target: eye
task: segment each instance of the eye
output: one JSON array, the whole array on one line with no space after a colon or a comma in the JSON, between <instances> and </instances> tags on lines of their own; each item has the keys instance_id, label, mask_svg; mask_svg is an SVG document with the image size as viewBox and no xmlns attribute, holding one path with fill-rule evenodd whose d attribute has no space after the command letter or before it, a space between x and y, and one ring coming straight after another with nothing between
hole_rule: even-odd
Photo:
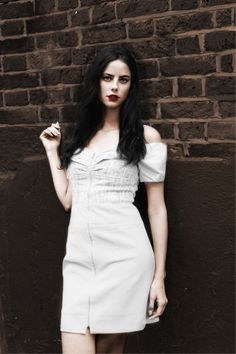
<instances>
[{"instance_id":1,"label":"eye","mask_svg":"<svg viewBox=\"0 0 236 354\"><path fill-rule=\"evenodd\" d=\"M127 83L129 81L128 78L120 78L120 81L123 83Z\"/></svg>"},{"instance_id":2,"label":"eye","mask_svg":"<svg viewBox=\"0 0 236 354\"><path fill-rule=\"evenodd\" d=\"M110 81L111 77L109 76L102 76L102 79L106 81Z\"/></svg>"}]
</instances>

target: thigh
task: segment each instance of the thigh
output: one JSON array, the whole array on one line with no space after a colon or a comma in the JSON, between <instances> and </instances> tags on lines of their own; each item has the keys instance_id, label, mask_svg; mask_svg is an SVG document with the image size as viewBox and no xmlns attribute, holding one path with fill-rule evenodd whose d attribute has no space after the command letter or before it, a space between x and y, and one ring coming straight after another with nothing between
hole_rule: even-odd
<instances>
[{"instance_id":1,"label":"thigh","mask_svg":"<svg viewBox=\"0 0 236 354\"><path fill-rule=\"evenodd\" d=\"M61 332L62 348L62 353L65 354L95 354L95 335L90 333L90 331L87 327L86 333L84 334L65 332Z\"/></svg>"},{"instance_id":2,"label":"thigh","mask_svg":"<svg viewBox=\"0 0 236 354\"><path fill-rule=\"evenodd\" d=\"M123 352L124 347L128 336L128 333L117 333L113 334L97 334L96 337L96 352L97 354L104 353L118 353L119 350L119 353Z\"/></svg>"}]
</instances>

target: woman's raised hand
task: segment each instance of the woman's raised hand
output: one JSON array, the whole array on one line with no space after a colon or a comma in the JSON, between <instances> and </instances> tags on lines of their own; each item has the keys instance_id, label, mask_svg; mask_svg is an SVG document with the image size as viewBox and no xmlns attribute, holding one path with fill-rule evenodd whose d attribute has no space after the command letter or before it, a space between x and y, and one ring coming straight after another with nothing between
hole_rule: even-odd
<instances>
[{"instance_id":1,"label":"woman's raised hand","mask_svg":"<svg viewBox=\"0 0 236 354\"><path fill-rule=\"evenodd\" d=\"M47 152L55 150L57 150L60 144L61 140L61 135L59 122L55 123L52 123L51 126L50 126L44 130L43 131L39 137L43 144L45 149Z\"/></svg>"}]
</instances>

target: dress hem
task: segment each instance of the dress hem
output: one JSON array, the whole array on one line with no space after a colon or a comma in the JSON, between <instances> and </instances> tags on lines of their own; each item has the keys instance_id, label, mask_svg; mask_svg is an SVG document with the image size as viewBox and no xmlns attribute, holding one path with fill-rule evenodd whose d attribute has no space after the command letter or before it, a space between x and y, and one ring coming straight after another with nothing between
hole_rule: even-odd
<instances>
[{"instance_id":1,"label":"dress hem","mask_svg":"<svg viewBox=\"0 0 236 354\"><path fill-rule=\"evenodd\" d=\"M86 329L69 329L61 327L60 330L61 332L76 333L81 334L85 334L88 327L90 328L90 333L93 334L100 334L124 333L129 333L143 330L145 328L146 324L142 325L144 326L133 328L126 328L110 330L100 329L96 327L92 326L87 326Z\"/></svg>"},{"instance_id":2,"label":"dress hem","mask_svg":"<svg viewBox=\"0 0 236 354\"><path fill-rule=\"evenodd\" d=\"M159 318L158 318L150 320L146 319L146 320L142 325L136 326L130 326L124 327L126 326L120 326L116 328L110 329L113 326L109 325L109 329L108 330L108 326L101 326L94 324L96 325L90 324L92 325L82 325L81 327L68 325L64 324L60 326L60 331L63 332L75 333L84 334L86 333L88 327L90 328L90 332L91 334L114 333L127 333L141 331L147 326L145 325L153 325L159 322Z\"/></svg>"}]
</instances>

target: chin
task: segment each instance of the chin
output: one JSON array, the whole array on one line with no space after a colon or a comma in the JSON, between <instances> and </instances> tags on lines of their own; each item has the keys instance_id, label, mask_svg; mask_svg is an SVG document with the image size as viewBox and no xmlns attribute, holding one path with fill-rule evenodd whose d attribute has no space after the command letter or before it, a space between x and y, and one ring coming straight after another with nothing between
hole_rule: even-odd
<instances>
[{"instance_id":1,"label":"chin","mask_svg":"<svg viewBox=\"0 0 236 354\"><path fill-rule=\"evenodd\" d=\"M121 106L121 102L117 103L118 102L109 102L105 101L107 102L103 102L103 105L109 108L117 108Z\"/></svg>"}]
</instances>

